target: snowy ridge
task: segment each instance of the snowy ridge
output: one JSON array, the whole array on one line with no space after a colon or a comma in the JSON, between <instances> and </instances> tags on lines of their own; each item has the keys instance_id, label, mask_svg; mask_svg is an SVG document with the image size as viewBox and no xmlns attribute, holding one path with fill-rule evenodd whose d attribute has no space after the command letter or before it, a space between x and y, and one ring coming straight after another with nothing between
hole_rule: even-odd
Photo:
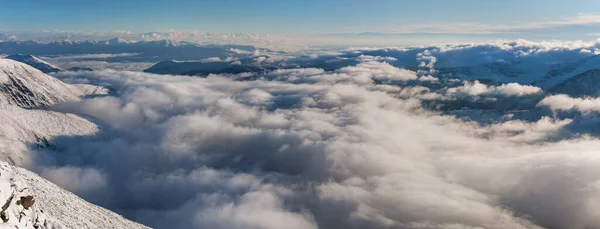
<instances>
[{"instance_id":1,"label":"snowy ridge","mask_svg":"<svg viewBox=\"0 0 600 229\"><path fill-rule=\"evenodd\" d=\"M18 54L14 55L10 55L5 58L10 59L24 63L33 67L45 73L57 72L61 71L61 69L32 55L27 55Z\"/></svg>"},{"instance_id":2,"label":"snowy ridge","mask_svg":"<svg viewBox=\"0 0 600 229\"><path fill-rule=\"evenodd\" d=\"M64 83L57 79L47 75L37 69L25 64L13 60L5 59L0 59L0 104L11 104L26 108L44 107L70 100L77 100L81 92L70 87Z\"/></svg>"}]
</instances>

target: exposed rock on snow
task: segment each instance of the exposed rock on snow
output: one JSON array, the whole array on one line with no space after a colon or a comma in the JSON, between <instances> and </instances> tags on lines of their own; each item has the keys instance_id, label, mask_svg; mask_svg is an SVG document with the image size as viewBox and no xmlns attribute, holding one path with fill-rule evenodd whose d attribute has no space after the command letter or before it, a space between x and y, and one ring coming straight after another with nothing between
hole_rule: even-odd
<instances>
[{"instance_id":1,"label":"exposed rock on snow","mask_svg":"<svg viewBox=\"0 0 600 229\"><path fill-rule=\"evenodd\" d=\"M9 165L4 162L0 162L0 203L2 206L0 213L0 218L2 219L2 223L0 223L0 228L10 228L27 229L32 228L39 229L60 228L64 228L60 222L50 219L41 208L35 205L35 199L31 191L23 180L13 172L15 168Z\"/></svg>"}]
</instances>

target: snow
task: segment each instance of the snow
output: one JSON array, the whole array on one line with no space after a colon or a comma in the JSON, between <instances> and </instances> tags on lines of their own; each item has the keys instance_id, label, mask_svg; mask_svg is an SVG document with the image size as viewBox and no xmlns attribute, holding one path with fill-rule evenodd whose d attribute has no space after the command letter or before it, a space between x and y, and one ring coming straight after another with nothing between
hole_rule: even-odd
<instances>
[{"instance_id":1,"label":"snow","mask_svg":"<svg viewBox=\"0 0 600 229\"><path fill-rule=\"evenodd\" d=\"M51 142L52 137L63 136L82 136L93 135L99 131L99 127L87 120L75 115L31 108L47 107L63 101L78 100L80 95L91 95L104 94L108 92L105 88L88 85L68 85L27 65L9 59L0 59L0 127L0 159L22 166L30 165L32 159L28 152L28 145L38 145L44 147Z\"/></svg>"},{"instance_id":2,"label":"snow","mask_svg":"<svg viewBox=\"0 0 600 229\"><path fill-rule=\"evenodd\" d=\"M62 224L67 228L79 229L80 228L111 228L136 229L149 228L138 223L130 221L115 213L101 207L92 204L46 180L40 177L34 173L21 168L13 167L16 175L23 180L36 198L40 208L45 209L46 214Z\"/></svg>"},{"instance_id":3,"label":"snow","mask_svg":"<svg viewBox=\"0 0 600 229\"><path fill-rule=\"evenodd\" d=\"M31 110L9 105L0 105L0 137L0 160L7 161L20 166L28 166L33 162L27 146L35 145L42 147L47 147L51 142L53 137L62 136L88 136L97 133L100 129L97 125L85 119L73 114L68 114L44 110Z\"/></svg>"},{"instance_id":4,"label":"snow","mask_svg":"<svg viewBox=\"0 0 600 229\"><path fill-rule=\"evenodd\" d=\"M0 229L9 228L13 229L90 228L148 228L140 224L130 221L115 213L87 202L71 193L27 170L16 166L27 166L33 163L33 156L29 152L30 147L47 147L52 145L52 139L59 136L82 137L89 136L97 133L100 129L97 125L86 119L73 114L63 113L42 109L66 101L79 100L79 96L104 95L108 93L107 88L83 84L69 85L30 66L13 60L5 59L0 59L0 128L0 174L0 206L5 206L0 211ZM31 208L26 209L22 199L29 196L36 200ZM1 220L2 216L8 216L7 221Z\"/></svg>"},{"instance_id":5,"label":"snow","mask_svg":"<svg viewBox=\"0 0 600 229\"><path fill-rule=\"evenodd\" d=\"M62 71L61 70L61 69L34 56L30 55L24 55L18 54L16 55L11 55L6 57L7 59L11 59L17 61L27 64L45 73L56 72Z\"/></svg>"},{"instance_id":6,"label":"snow","mask_svg":"<svg viewBox=\"0 0 600 229\"><path fill-rule=\"evenodd\" d=\"M26 108L32 108L47 107L61 102L70 101L78 101L80 96L89 95L105 95L109 93L108 89L98 86L83 84L77 84L69 85L30 66L10 59L0 59L0 104L11 104Z\"/></svg>"},{"instance_id":7,"label":"snow","mask_svg":"<svg viewBox=\"0 0 600 229\"><path fill-rule=\"evenodd\" d=\"M117 37L112 39L111 39L107 41L105 41L105 44L108 45L123 44L132 43L134 42L131 42L119 37Z\"/></svg>"},{"instance_id":8,"label":"snow","mask_svg":"<svg viewBox=\"0 0 600 229\"><path fill-rule=\"evenodd\" d=\"M64 83L57 79L47 75L36 69L28 65L9 59L0 59L0 104L12 104L27 108L43 107L70 100L77 100L81 92L68 86Z\"/></svg>"},{"instance_id":9,"label":"snow","mask_svg":"<svg viewBox=\"0 0 600 229\"><path fill-rule=\"evenodd\" d=\"M564 70L566 73L547 80L543 83L542 87L548 89L558 85L574 77L585 73L591 70L594 70L600 68L600 56L595 56L578 62L573 69Z\"/></svg>"},{"instance_id":10,"label":"snow","mask_svg":"<svg viewBox=\"0 0 600 229\"><path fill-rule=\"evenodd\" d=\"M9 228L25 229L34 228L40 229L63 228L70 228L74 229L85 228L118 228L137 229L148 228L142 225L128 220L117 214L105 209L89 203L69 192L27 170L13 166L5 162L0 162L0 205L4 205L8 202L9 204L7 210L9 221L5 222L0 221L0 229ZM31 208L25 209L22 204L18 203L21 197L27 196L32 196L35 201Z\"/></svg>"},{"instance_id":11,"label":"snow","mask_svg":"<svg viewBox=\"0 0 600 229\"><path fill-rule=\"evenodd\" d=\"M5 162L0 162L0 205L2 205L2 221L0 221L0 229L12 229L16 228L21 229L38 229L45 228L49 229L54 228L64 228L61 223L50 218L46 215L37 198L39 195L34 194L18 173L18 169ZM35 201L32 206L26 209L22 203L21 198L24 198L31 195Z\"/></svg>"}]
</instances>

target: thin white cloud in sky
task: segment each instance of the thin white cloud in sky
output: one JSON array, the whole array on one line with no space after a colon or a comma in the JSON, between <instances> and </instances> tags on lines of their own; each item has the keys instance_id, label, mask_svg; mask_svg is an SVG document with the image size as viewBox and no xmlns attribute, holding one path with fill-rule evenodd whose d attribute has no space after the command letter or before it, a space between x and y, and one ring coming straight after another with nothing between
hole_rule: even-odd
<instances>
[{"instance_id":1,"label":"thin white cloud in sky","mask_svg":"<svg viewBox=\"0 0 600 229\"><path fill-rule=\"evenodd\" d=\"M387 28L371 30L367 30L357 27L343 29L348 33L370 33L393 34L409 34L428 33L439 34L443 33L454 34L485 34L510 33L531 32L532 30L549 29L571 26L590 25L600 24L600 15L596 14L579 14L575 16L544 21L535 21L507 24L489 24L477 22L449 23L440 22L440 23L417 24L403 25L391 28Z\"/></svg>"},{"instance_id":2,"label":"thin white cloud in sky","mask_svg":"<svg viewBox=\"0 0 600 229\"><path fill-rule=\"evenodd\" d=\"M508 23L454 22L448 23L444 22L400 25L390 27L376 26L356 26L327 30L315 30L311 32L300 34L289 34L283 33L275 35L265 33L213 32L194 30L168 30L149 32L137 32L116 30L110 31L47 30L39 32L31 31L27 32L19 31L0 31L0 40L36 40L45 42L68 39L75 40L83 40L94 39L99 40L120 37L132 40L154 41L159 40L169 40L193 42L203 44L244 44L265 47L275 48L283 50L298 49L310 45L405 45L459 42L486 41L492 38L502 38L506 36L513 38L532 38L547 36L549 32L559 28L564 29L591 26L600 24L600 14L589 14L581 13L571 17L552 18L547 20L527 21ZM591 27L585 30L568 32L563 31L559 36L582 38L598 36ZM402 37L402 36L419 34L419 37ZM440 37L433 36L437 34L445 34L449 36ZM452 37L452 35L461 37Z\"/></svg>"}]
</instances>

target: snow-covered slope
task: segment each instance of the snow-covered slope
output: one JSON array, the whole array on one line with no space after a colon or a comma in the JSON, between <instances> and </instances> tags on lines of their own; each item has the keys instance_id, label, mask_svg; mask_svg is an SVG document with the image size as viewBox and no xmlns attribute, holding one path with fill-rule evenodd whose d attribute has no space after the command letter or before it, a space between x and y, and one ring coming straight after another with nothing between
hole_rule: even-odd
<instances>
[{"instance_id":1,"label":"snow-covered slope","mask_svg":"<svg viewBox=\"0 0 600 229\"><path fill-rule=\"evenodd\" d=\"M49 106L62 102L72 100L78 100L80 95L106 94L107 90L100 87L88 85L68 85L53 77L45 74L30 66L9 59L0 59L0 159L19 165L26 166L31 162L31 158L28 154L27 145L37 145L44 147L49 144L52 138L58 136L83 136L95 134L100 128L93 123L76 115L43 110L30 109Z\"/></svg>"},{"instance_id":2,"label":"snow-covered slope","mask_svg":"<svg viewBox=\"0 0 600 229\"><path fill-rule=\"evenodd\" d=\"M574 76L569 78L563 82L555 86L548 91L561 94L566 94L573 97L584 97L589 96L596 97L600 96L600 69L593 69Z\"/></svg>"},{"instance_id":3,"label":"snow-covered slope","mask_svg":"<svg viewBox=\"0 0 600 229\"><path fill-rule=\"evenodd\" d=\"M32 55L14 54L16 55L10 55L5 58L10 59L24 63L33 67L45 73L58 72L62 70L57 67L52 65Z\"/></svg>"},{"instance_id":4,"label":"snow-covered slope","mask_svg":"<svg viewBox=\"0 0 600 229\"><path fill-rule=\"evenodd\" d=\"M46 147L52 144L52 138L59 136L86 136L96 134L100 128L93 123L85 119L75 115L43 110L32 110L10 105L0 105L0 160L6 161L16 165L25 166L29 165L33 161L29 153L28 146Z\"/></svg>"},{"instance_id":5,"label":"snow-covered slope","mask_svg":"<svg viewBox=\"0 0 600 229\"><path fill-rule=\"evenodd\" d=\"M63 228L65 227L59 222L46 215L43 208L39 202L39 196L32 193L32 189L28 187L27 183L18 175L18 169L4 162L0 162L0 204L2 207L0 210L0 229L40 229Z\"/></svg>"},{"instance_id":6,"label":"snow-covered slope","mask_svg":"<svg viewBox=\"0 0 600 229\"><path fill-rule=\"evenodd\" d=\"M25 64L13 60L5 59L0 59L0 104L11 104L26 108L43 107L70 100L77 100L81 92L71 87L59 80L45 74L37 69Z\"/></svg>"},{"instance_id":7,"label":"snow-covered slope","mask_svg":"<svg viewBox=\"0 0 600 229\"><path fill-rule=\"evenodd\" d=\"M595 72L592 70L596 70L600 69L600 55L596 55L585 59L578 62L574 64L569 65L562 68L560 70L562 74L559 74L546 80L539 85L543 88L547 88L549 89L554 87L558 87L558 85L566 82L571 79L581 77L589 74Z\"/></svg>"},{"instance_id":8,"label":"snow-covered slope","mask_svg":"<svg viewBox=\"0 0 600 229\"><path fill-rule=\"evenodd\" d=\"M441 76L450 76L467 80L478 80L483 82L496 83L510 83L514 82L526 85L534 85L542 88L546 90L553 88L575 77L584 75L600 68L600 54L572 62L550 63L513 62L509 63L502 62L479 64L481 65L454 67L445 66L437 69ZM572 80L571 84L575 83ZM585 85L580 86L585 87Z\"/></svg>"},{"instance_id":9,"label":"snow-covered slope","mask_svg":"<svg viewBox=\"0 0 600 229\"><path fill-rule=\"evenodd\" d=\"M8 228L29 229L72 228L70 229L90 228L107 229L105 228L122 229L137 229L148 228L142 225L128 220L119 215L108 210L89 203L80 198L31 172L24 169L13 166L5 162L0 162L0 204L6 206L4 215L9 217L7 222L0 221L0 229ZM29 206L31 200L34 200L33 205Z\"/></svg>"},{"instance_id":10,"label":"snow-covered slope","mask_svg":"<svg viewBox=\"0 0 600 229\"><path fill-rule=\"evenodd\" d=\"M16 61L5 59L0 59L0 207L0 229L9 228L13 229L86 228L148 228L140 224L128 220L108 210L89 203L33 173L13 165L26 166L31 165L34 160L29 150L33 147L51 147L53 138L62 136L77 137L83 137L95 134L101 129L95 124L76 115L45 110L41 108L65 101L78 99L82 95L92 95L105 94L109 92L105 88L86 85L69 85L30 66Z\"/></svg>"}]
</instances>

